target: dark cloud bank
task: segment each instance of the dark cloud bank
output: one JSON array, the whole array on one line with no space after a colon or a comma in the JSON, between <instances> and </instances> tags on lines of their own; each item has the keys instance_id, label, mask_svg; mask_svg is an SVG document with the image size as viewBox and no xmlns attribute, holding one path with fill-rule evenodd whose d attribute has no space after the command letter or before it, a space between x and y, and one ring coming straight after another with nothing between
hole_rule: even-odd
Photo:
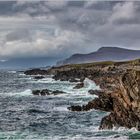
<instances>
[{"instance_id":1,"label":"dark cloud bank","mask_svg":"<svg viewBox=\"0 0 140 140\"><path fill-rule=\"evenodd\" d=\"M91 52L96 50L102 46L115 46L127 48L132 49L140 49L140 8L140 2L138 1L84 1L66 1L62 0L52 1L23 1L20 0L16 1L0 1L0 57L1 63L5 62L2 60L7 60L19 58L37 58L44 57L53 59L61 59L69 56L74 53L83 53Z\"/></svg>"}]
</instances>

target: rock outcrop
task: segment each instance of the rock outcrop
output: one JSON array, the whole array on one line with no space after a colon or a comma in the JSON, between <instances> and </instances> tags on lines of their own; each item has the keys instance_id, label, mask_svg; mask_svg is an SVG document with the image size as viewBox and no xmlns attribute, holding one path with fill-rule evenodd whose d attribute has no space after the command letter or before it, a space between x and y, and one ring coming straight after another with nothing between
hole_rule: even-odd
<instances>
[{"instance_id":1,"label":"rock outcrop","mask_svg":"<svg viewBox=\"0 0 140 140\"><path fill-rule=\"evenodd\" d=\"M110 120L111 124L117 126L123 126L129 128L136 127L139 131L140 129L140 70L128 70L120 79L120 91L116 92L117 93L112 93L113 105L113 110L110 115L106 117L102 120L100 128L102 129L103 128L110 127L106 122L106 120Z\"/></svg>"},{"instance_id":2,"label":"rock outcrop","mask_svg":"<svg viewBox=\"0 0 140 140\"><path fill-rule=\"evenodd\" d=\"M30 69L32 70L28 70L24 72L24 74L29 75L47 75L48 73L48 71L47 70L37 69Z\"/></svg>"},{"instance_id":3,"label":"rock outcrop","mask_svg":"<svg viewBox=\"0 0 140 140\"><path fill-rule=\"evenodd\" d=\"M33 78L37 80L45 78L44 76L36 76Z\"/></svg>"},{"instance_id":4,"label":"rock outcrop","mask_svg":"<svg viewBox=\"0 0 140 140\"><path fill-rule=\"evenodd\" d=\"M54 91L46 89L42 89L44 90L33 90L32 93L33 95L42 96L51 95L55 95L64 94L65 92L57 90Z\"/></svg>"},{"instance_id":5,"label":"rock outcrop","mask_svg":"<svg viewBox=\"0 0 140 140\"><path fill-rule=\"evenodd\" d=\"M80 83L79 83L73 88L75 89L79 89L84 87L84 83L82 82Z\"/></svg>"},{"instance_id":6,"label":"rock outcrop","mask_svg":"<svg viewBox=\"0 0 140 140\"><path fill-rule=\"evenodd\" d=\"M105 116L102 120L100 125L100 129L112 129L114 125L118 127L121 126L129 128L136 127L138 131L139 129L140 131L140 70L127 70L122 76L118 76L119 78L119 82L117 78L118 85L117 83L118 86L113 89L115 90L109 91L111 92L105 91L103 92L98 94L96 91L96 95L98 95L98 98L96 98L92 101L90 101L87 105L79 106L71 106L69 109L73 111L86 111L92 109L98 109L103 111L112 112L107 116Z\"/></svg>"},{"instance_id":7,"label":"rock outcrop","mask_svg":"<svg viewBox=\"0 0 140 140\"><path fill-rule=\"evenodd\" d=\"M111 98L111 94L107 93L102 93L104 94L98 94L98 98L93 99L95 100L89 101L87 105L79 106L80 105L76 106L72 106L68 108L69 110L74 111L87 111L91 109L98 109L104 111L112 111L113 109L113 99Z\"/></svg>"}]
</instances>

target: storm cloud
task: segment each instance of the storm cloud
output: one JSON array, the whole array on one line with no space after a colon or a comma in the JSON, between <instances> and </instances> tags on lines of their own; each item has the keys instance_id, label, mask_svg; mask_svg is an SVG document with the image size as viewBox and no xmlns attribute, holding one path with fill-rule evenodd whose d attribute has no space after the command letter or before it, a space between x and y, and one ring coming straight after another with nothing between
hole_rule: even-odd
<instances>
[{"instance_id":1,"label":"storm cloud","mask_svg":"<svg viewBox=\"0 0 140 140\"><path fill-rule=\"evenodd\" d=\"M23 1L20 0L16 1L0 1L0 59L20 57L38 57L42 56L51 57L67 57L74 53L85 53L97 50L100 46L115 46L133 49L140 49L140 38L140 1L92 1L88 0L84 1L71 1L67 0L47 1Z\"/></svg>"}]
</instances>

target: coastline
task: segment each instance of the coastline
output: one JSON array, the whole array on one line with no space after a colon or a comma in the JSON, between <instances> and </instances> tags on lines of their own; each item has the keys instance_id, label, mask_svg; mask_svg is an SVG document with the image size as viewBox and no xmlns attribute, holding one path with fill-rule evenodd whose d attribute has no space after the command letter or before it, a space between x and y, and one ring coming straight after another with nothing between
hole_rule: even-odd
<instances>
[{"instance_id":1,"label":"coastline","mask_svg":"<svg viewBox=\"0 0 140 140\"><path fill-rule=\"evenodd\" d=\"M133 128L134 127L138 130L140 130L140 112L139 114L140 108L139 102L140 100L140 65L140 60L138 59L136 60L121 62L110 62L112 61L105 62L101 62L85 64L68 65L57 67L53 67L45 71L40 69L30 70L25 71L25 74L30 75L50 75L50 74L55 76L52 77L56 80L67 81L74 81L78 78L79 78L81 83L83 82L85 78L88 78L96 83L96 85L100 85L101 91L96 92L96 94L98 97L89 102L85 105L81 106L72 106L68 108L72 111L87 111L91 109L103 110L104 111L110 112L111 113L103 118L102 118L99 129L112 129L114 126L119 127ZM92 94L95 94L95 92L96 91L92 91Z\"/></svg>"}]
</instances>

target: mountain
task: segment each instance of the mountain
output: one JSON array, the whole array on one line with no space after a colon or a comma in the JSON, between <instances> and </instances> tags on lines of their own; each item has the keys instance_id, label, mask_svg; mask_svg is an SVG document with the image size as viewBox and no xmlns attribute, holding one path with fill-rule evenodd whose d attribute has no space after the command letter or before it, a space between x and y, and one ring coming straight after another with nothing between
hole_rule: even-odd
<instances>
[{"instance_id":1,"label":"mountain","mask_svg":"<svg viewBox=\"0 0 140 140\"><path fill-rule=\"evenodd\" d=\"M57 62L57 65L76 64L81 63L83 63L97 62L104 61L122 61L134 59L140 58L140 50L132 50L116 47L102 47L99 49L95 52L94 52L87 54L75 54L64 60Z\"/></svg>"}]
</instances>

